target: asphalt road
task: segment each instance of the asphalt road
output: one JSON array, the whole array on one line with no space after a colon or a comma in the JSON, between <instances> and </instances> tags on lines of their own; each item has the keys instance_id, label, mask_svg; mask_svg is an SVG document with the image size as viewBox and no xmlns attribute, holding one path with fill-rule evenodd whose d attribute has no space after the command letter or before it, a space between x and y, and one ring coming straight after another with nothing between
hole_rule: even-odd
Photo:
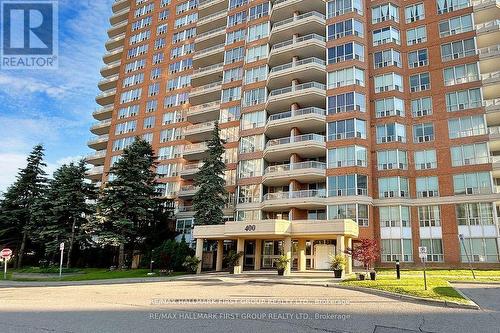
<instances>
[{"instance_id":1,"label":"asphalt road","mask_svg":"<svg viewBox=\"0 0 500 333\"><path fill-rule=\"evenodd\" d=\"M278 285L241 281L175 281L132 284L10 288L0 288L0 333L37 332L226 332L342 332L365 333L454 332L495 333L500 332L498 287L484 288L458 286L466 293L485 305L485 310L464 310L404 302L373 295L331 287Z\"/></svg>"}]
</instances>

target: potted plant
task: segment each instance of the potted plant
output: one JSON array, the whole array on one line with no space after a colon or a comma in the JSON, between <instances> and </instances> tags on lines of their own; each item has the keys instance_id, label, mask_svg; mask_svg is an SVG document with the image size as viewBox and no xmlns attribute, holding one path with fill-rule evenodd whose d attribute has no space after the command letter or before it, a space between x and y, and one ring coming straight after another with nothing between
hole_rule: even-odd
<instances>
[{"instance_id":1,"label":"potted plant","mask_svg":"<svg viewBox=\"0 0 500 333\"><path fill-rule=\"evenodd\" d=\"M194 256L187 256L184 261L182 265L182 266L186 268L188 272L192 273L196 273L199 265L200 265L201 261L198 257Z\"/></svg>"},{"instance_id":2,"label":"potted plant","mask_svg":"<svg viewBox=\"0 0 500 333\"><path fill-rule=\"evenodd\" d=\"M287 256L283 255L281 255L274 261L279 275L283 276L286 269L290 261L290 260Z\"/></svg>"},{"instance_id":3,"label":"potted plant","mask_svg":"<svg viewBox=\"0 0 500 333\"><path fill-rule=\"evenodd\" d=\"M342 277L342 273L346 263L346 259L344 255L338 254L334 256L331 256L330 261L330 269L334 271L334 277L336 278L340 278Z\"/></svg>"},{"instance_id":4,"label":"potted plant","mask_svg":"<svg viewBox=\"0 0 500 333\"><path fill-rule=\"evenodd\" d=\"M360 239L358 243L351 248L347 248L345 252L346 254L351 256L355 260L362 262L366 270L366 276L369 275L372 280L375 280L376 276L375 270L370 273L370 270L377 259L379 254L379 248L375 239ZM361 273L357 276L361 278Z\"/></svg>"},{"instance_id":5,"label":"potted plant","mask_svg":"<svg viewBox=\"0 0 500 333\"><path fill-rule=\"evenodd\" d=\"M240 259L243 255L243 252L237 252L233 250L230 250L226 255L224 259L228 266L229 272L231 274L235 273L234 272L234 267L238 265Z\"/></svg>"}]
</instances>

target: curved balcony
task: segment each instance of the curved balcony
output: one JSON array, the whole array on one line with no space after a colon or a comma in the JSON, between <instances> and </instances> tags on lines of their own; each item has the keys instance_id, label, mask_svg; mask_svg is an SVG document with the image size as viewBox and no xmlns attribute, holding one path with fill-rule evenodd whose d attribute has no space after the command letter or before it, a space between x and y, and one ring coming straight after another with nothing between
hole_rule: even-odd
<instances>
[{"instance_id":1,"label":"curved balcony","mask_svg":"<svg viewBox=\"0 0 500 333\"><path fill-rule=\"evenodd\" d=\"M303 35L307 33L325 34L325 16L319 12L313 11L291 17L287 19L274 23L272 27L269 39L271 44L291 38L294 35Z\"/></svg>"},{"instance_id":2,"label":"curved balcony","mask_svg":"<svg viewBox=\"0 0 500 333\"><path fill-rule=\"evenodd\" d=\"M112 6L112 9L113 13L116 13L130 6L130 4L131 0L115 0Z\"/></svg>"},{"instance_id":3,"label":"curved balcony","mask_svg":"<svg viewBox=\"0 0 500 333\"><path fill-rule=\"evenodd\" d=\"M307 161L298 163L277 165L270 166L265 169L262 179L263 184L270 186L277 186L289 184L291 180L296 180L302 183L320 183L325 181L326 173L326 163L314 161Z\"/></svg>"},{"instance_id":4,"label":"curved balcony","mask_svg":"<svg viewBox=\"0 0 500 333\"><path fill-rule=\"evenodd\" d=\"M199 34L197 34L195 38L195 48L201 50L205 48L220 44L225 43L226 33L226 27L224 26Z\"/></svg>"},{"instance_id":5,"label":"curved balcony","mask_svg":"<svg viewBox=\"0 0 500 333\"><path fill-rule=\"evenodd\" d=\"M295 61L286 64L273 67L269 73L267 81L267 87L272 90L286 85L293 80L300 78L301 81L326 83L326 63L324 60L317 58L312 57Z\"/></svg>"},{"instance_id":6,"label":"curved balcony","mask_svg":"<svg viewBox=\"0 0 500 333\"><path fill-rule=\"evenodd\" d=\"M483 90L483 95L484 99L494 99L500 97L500 71L495 71L497 72L492 72L480 75L482 76Z\"/></svg>"},{"instance_id":7,"label":"curved balcony","mask_svg":"<svg viewBox=\"0 0 500 333\"><path fill-rule=\"evenodd\" d=\"M111 63L117 61L121 59L123 53L124 47L122 46L119 47L111 51L106 53L103 57L103 60L105 64Z\"/></svg>"},{"instance_id":8,"label":"curved balcony","mask_svg":"<svg viewBox=\"0 0 500 333\"><path fill-rule=\"evenodd\" d=\"M500 39L500 19L496 19L494 20L483 23L477 24L476 23L477 42L477 47L482 48L498 44L498 42Z\"/></svg>"},{"instance_id":9,"label":"curved balcony","mask_svg":"<svg viewBox=\"0 0 500 333\"><path fill-rule=\"evenodd\" d=\"M281 210L289 208L312 209L318 208L320 209L325 207L326 190L305 190L301 191L296 191L272 193L264 194L262 204L262 209L268 211Z\"/></svg>"},{"instance_id":10,"label":"curved balcony","mask_svg":"<svg viewBox=\"0 0 500 333\"><path fill-rule=\"evenodd\" d=\"M118 10L110 17L109 21L111 25L115 25L127 20L128 20L128 16L130 11L130 6L127 6L120 10Z\"/></svg>"},{"instance_id":11,"label":"curved balcony","mask_svg":"<svg viewBox=\"0 0 500 333\"><path fill-rule=\"evenodd\" d=\"M217 63L219 64L212 65L194 70L191 76L191 87L197 87L209 84L215 81L222 81L223 63Z\"/></svg>"},{"instance_id":12,"label":"curved balcony","mask_svg":"<svg viewBox=\"0 0 500 333\"><path fill-rule=\"evenodd\" d=\"M200 0L198 4L198 12L199 18L203 18L211 15L215 13L219 12L223 10L227 10L228 6L228 0Z\"/></svg>"},{"instance_id":13,"label":"curved balcony","mask_svg":"<svg viewBox=\"0 0 500 333\"><path fill-rule=\"evenodd\" d=\"M496 71L500 69L498 62L498 58L500 57L500 44L489 46L489 47L482 48L478 50L480 62L479 61L480 69L481 73L485 73L492 72Z\"/></svg>"},{"instance_id":14,"label":"curved balcony","mask_svg":"<svg viewBox=\"0 0 500 333\"><path fill-rule=\"evenodd\" d=\"M202 34L206 32L214 30L221 27L226 27L227 15L227 9L223 9L223 10L205 15L201 17L198 17L197 28L197 33Z\"/></svg>"},{"instance_id":15,"label":"curved balcony","mask_svg":"<svg viewBox=\"0 0 500 333\"><path fill-rule=\"evenodd\" d=\"M220 101L215 101L213 102L207 103L190 107L187 112L187 120L192 123L197 123L206 122L212 120L216 120L219 118L220 108Z\"/></svg>"},{"instance_id":16,"label":"curved balcony","mask_svg":"<svg viewBox=\"0 0 500 333\"><path fill-rule=\"evenodd\" d=\"M103 79L99 81L98 86L101 91L104 91L116 88L118 79L119 79L119 75L117 74L115 75L104 78Z\"/></svg>"},{"instance_id":17,"label":"curved balcony","mask_svg":"<svg viewBox=\"0 0 500 333\"><path fill-rule=\"evenodd\" d=\"M105 43L105 47L107 51L111 51L119 47L124 45L125 33L123 33L111 38Z\"/></svg>"},{"instance_id":18,"label":"curved balcony","mask_svg":"<svg viewBox=\"0 0 500 333\"><path fill-rule=\"evenodd\" d=\"M98 135L109 134L109 132L111 124L111 119L109 119L107 120L101 121L96 123L91 126L90 131L94 134Z\"/></svg>"},{"instance_id":19,"label":"curved balcony","mask_svg":"<svg viewBox=\"0 0 500 333\"><path fill-rule=\"evenodd\" d=\"M211 138L215 127L215 121L209 121L211 122L202 123L188 126L184 131L184 135L186 140L193 142L207 141Z\"/></svg>"},{"instance_id":20,"label":"curved balcony","mask_svg":"<svg viewBox=\"0 0 500 333\"><path fill-rule=\"evenodd\" d=\"M100 72L103 77L108 77L113 75L117 75L119 73L121 62L121 60L119 60L112 63L110 63L105 66L101 68Z\"/></svg>"},{"instance_id":21,"label":"curved balcony","mask_svg":"<svg viewBox=\"0 0 500 333\"><path fill-rule=\"evenodd\" d=\"M96 150L103 150L107 148L107 146L109 139L109 135L102 135L100 136L91 138L88 142L87 144L88 146L89 147Z\"/></svg>"},{"instance_id":22,"label":"curved balcony","mask_svg":"<svg viewBox=\"0 0 500 333\"><path fill-rule=\"evenodd\" d=\"M296 103L305 106L314 106L322 108L326 108L326 87L324 84L317 82L308 82L280 89L272 90L269 95L266 106L266 110L271 114L275 113L281 110L289 108L291 103Z\"/></svg>"},{"instance_id":23,"label":"curved balcony","mask_svg":"<svg viewBox=\"0 0 500 333\"><path fill-rule=\"evenodd\" d=\"M278 22L292 16L296 12L300 12L313 11L325 14L326 10L326 5L325 0L309 0L305 1L301 0L275 0L273 3L272 9L270 14L272 22Z\"/></svg>"},{"instance_id":24,"label":"curved balcony","mask_svg":"<svg viewBox=\"0 0 500 333\"><path fill-rule=\"evenodd\" d=\"M486 112L487 122L489 126L496 125L500 125L500 98L496 98L498 99L494 99L486 100L484 102L485 110Z\"/></svg>"},{"instance_id":25,"label":"curved balcony","mask_svg":"<svg viewBox=\"0 0 500 333\"><path fill-rule=\"evenodd\" d=\"M208 146L206 142L200 142L202 143L189 144L184 146L183 157L185 159L191 161L196 161L203 160L207 155L208 157Z\"/></svg>"},{"instance_id":26,"label":"curved balcony","mask_svg":"<svg viewBox=\"0 0 500 333\"><path fill-rule=\"evenodd\" d=\"M110 89L103 92L99 94L96 98L96 102L100 105L102 106L107 105L113 103L116 95L116 88L112 89Z\"/></svg>"},{"instance_id":27,"label":"curved balcony","mask_svg":"<svg viewBox=\"0 0 500 333\"><path fill-rule=\"evenodd\" d=\"M113 108L114 110L114 104L111 104L98 108L94 111L92 115L93 115L94 119L99 120L104 120L112 118Z\"/></svg>"},{"instance_id":28,"label":"curved balcony","mask_svg":"<svg viewBox=\"0 0 500 333\"><path fill-rule=\"evenodd\" d=\"M270 138L277 138L286 136L294 128L298 128L303 133L311 133L324 131L326 124L326 110L313 107L289 111L271 115L268 119L266 125L266 136Z\"/></svg>"},{"instance_id":29,"label":"curved balcony","mask_svg":"<svg viewBox=\"0 0 500 333\"><path fill-rule=\"evenodd\" d=\"M94 181L98 181L101 180L104 173L104 166L96 166L91 169L87 171L87 178Z\"/></svg>"},{"instance_id":30,"label":"curved balcony","mask_svg":"<svg viewBox=\"0 0 500 333\"><path fill-rule=\"evenodd\" d=\"M100 150L88 155L87 155L85 159L87 163L97 166L103 165L105 161L105 159L107 152L106 150Z\"/></svg>"},{"instance_id":31,"label":"curved balcony","mask_svg":"<svg viewBox=\"0 0 500 333\"><path fill-rule=\"evenodd\" d=\"M181 198L188 199L186 198L191 198L195 195L199 188L193 185L187 185L181 187L178 193L178 197Z\"/></svg>"},{"instance_id":32,"label":"curved balcony","mask_svg":"<svg viewBox=\"0 0 500 333\"><path fill-rule=\"evenodd\" d=\"M217 82L198 87L192 89L189 96L190 104L193 105L197 105L207 103L216 100L220 100L221 96L222 86L222 81Z\"/></svg>"},{"instance_id":33,"label":"curved balcony","mask_svg":"<svg viewBox=\"0 0 500 333\"><path fill-rule=\"evenodd\" d=\"M307 58L312 57L322 59L326 58L326 38L318 34L310 34L296 38L292 38L282 42L272 45L269 55L269 66L272 67L289 62L294 56L301 58Z\"/></svg>"},{"instance_id":34,"label":"curved balcony","mask_svg":"<svg viewBox=\"0 0 500 333\"><path fill-rule=\"evenodd\" d=\"M108 37L112 38L126 32L126 29L128 25L128 21L124 21L110 27L107 31Z\"/></svg>"},{"instance_id":35,"label":"curved balcony","mask_svg":"<svg viewBox=\"0 0 500 333\"><path fill-rule=\"evenodd\" d=\"M195 176L199 171L203 163L201 162L198 163L193 163L185 164L180 172L180 175L183 179L190 180L194 179Z\"/></svg>"},{"instance_id":36,"label":"curved balcony","mask_svg":"<svg viewBox=\"0 0 500 333\"><path fill-rule=\"evenodd\" d=\"M264 158L270 162L277 162L289 159L292 154L296 154L304 158L322 157L326 155L326 149L325 138L323 135L315 134L306 134L304 135L281 138L268 141L264 153Z\"/></svg>"},{"instance_id":37,"label":"curved balcony","mask_svg":"<svg viewBox=\"0 0 500 333\"><path fill-rule=\"evenodd\" d=\"M201 68L209 66L215 64L222 63L224 60L224 50L225 44L219 44L214 46L194 52L196 53L193 56L193 66L196 68Z\"/></svg>"},{"instance_id":38,"label":"curved balcony","mask_svg":"<svg viewBox=\"0 0 500 333\"><path fill-rule=\"evenodd\" d=\"M496 0L476 0L472 1L474 12L474 20L476 24L486 22L494 19L499 17L500 11L500 2Z\"/></svg>"}]
</instances>

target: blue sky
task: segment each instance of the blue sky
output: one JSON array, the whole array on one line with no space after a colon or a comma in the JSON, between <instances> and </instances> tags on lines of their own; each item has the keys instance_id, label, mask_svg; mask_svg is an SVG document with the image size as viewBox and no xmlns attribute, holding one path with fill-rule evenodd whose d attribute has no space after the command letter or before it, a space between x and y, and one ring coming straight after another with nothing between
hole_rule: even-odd
<instances>
[{"instance_id":1,"label":"blue sky","mask_svg":"<svg viewBox=\"0 0 500 333\"><path fill-rule=\"evenodd\" d=\"M58 70L0 71L0 132L2 136L0 143L0 193L14 181L18 168L25 166L26 155L36 143L45 144L49 174L63 163L81 158L92 151L85 145L90 136L89 127L93 123L92 112L96 109L95 97L98 93L97 83L100 79L99 69L103 66L102 57L105 51L104 45L107 39L106 32L110 25L108 19L111 14L111 6L114 0L59 0L59 66Z\"/></svg>"}]
</instances>

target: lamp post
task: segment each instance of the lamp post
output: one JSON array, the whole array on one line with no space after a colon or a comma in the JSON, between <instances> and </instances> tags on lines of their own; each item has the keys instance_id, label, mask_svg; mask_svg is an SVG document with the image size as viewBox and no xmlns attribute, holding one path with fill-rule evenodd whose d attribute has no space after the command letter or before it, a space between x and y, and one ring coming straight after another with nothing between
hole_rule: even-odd
<instances>
[{"instance_id":1,"label":"lamp post","mask_svg":"<svg viewBox=\"0 0 500 333\"><path fill-rule=\"evenodd\" d=\"M398 260L396 260L396 276L399 281L400 278L400 261Z\"/></svg>"}]
</instances>

